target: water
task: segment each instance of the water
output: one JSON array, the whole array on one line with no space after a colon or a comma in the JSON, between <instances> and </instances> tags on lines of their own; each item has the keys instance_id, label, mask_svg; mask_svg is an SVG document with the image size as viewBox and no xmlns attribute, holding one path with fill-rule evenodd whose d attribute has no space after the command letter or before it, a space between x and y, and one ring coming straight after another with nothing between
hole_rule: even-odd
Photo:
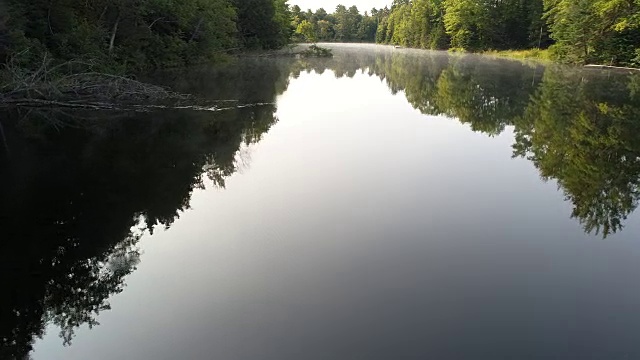
<instances>
[{"instance_id":1,"label":"water","mask_svg":"<svg viewBox=\"0 0 640 360\"><path fill-rule=\"evenodd\" d=\"M640 78L636 75L520 63L486 58L357 45L335 45L335 59L248 59L217 68L165 74L155 79L207 99L238 100L238 104L274 103L222 112L180 110L143 113L86 113L14 112L3 117L0 174L0 217L2 224L0 326L1 358L77 359L639 359L640 291L634 276L640 273L640 222L636 213L640 167Z\"/></svg>"}]
</instances>

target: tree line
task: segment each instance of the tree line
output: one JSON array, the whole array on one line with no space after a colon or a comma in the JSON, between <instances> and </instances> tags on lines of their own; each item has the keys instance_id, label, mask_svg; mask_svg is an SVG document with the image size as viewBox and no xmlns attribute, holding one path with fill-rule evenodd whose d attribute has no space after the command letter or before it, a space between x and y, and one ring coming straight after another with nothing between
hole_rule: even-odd
<instances>
[{"instance_id":1,"label":"tree line","mask_svg":"<svg viewBox=\"0 0 640 360\"><path fill-rule=\"evenodd\" d=\"M135 70L154 67L170 67L187 65L214 59L230 49L243 48L275 49L285 45L289 41L292 32L289 7L286 0L99 0L90 1L78 0L0 0L0 64L18 58L22 63L35 67L44 52L61 61L72 60L90 61L105 68Z\"/></svg>"},{"instance_id":2,"label":"tree line","mask_svg":"<svg viewBox=\"0 0 640 360\"><path fill-rule=\"evenodd\" d=\"M60 61L79 60L96 64L115 73L157 67L176 67L213 60L231 49L277 49L293 41L374 42L429 49L462 49L470 51L548 48L553 57L564 62L640 66L640 0L394 0L390 8L374 9L361 13L357 7L339 5L332 14L323 9L302 11L299 6L289 6L286 0L91 0L0 0L0 63L19 60L19 66L36 69L45 52Z\"/></svg>"},{"instance_id":3,"label":"tree line","mask_svg":"<svg viewBox=\"0 0 640 360\"><path fill-rule=\"evenodd\" d=\"M375 38L378 27L379 21L383 14L378 10L373 8L370 13L366 11L362 15L356 6L347 7L343 5L338 5L333 13L328 13L323 7L314 12L310 9L305 12L298 6L294 5L291 10L292 16L292 24L295 29L294 41L299 41L350 42L375 42Z\"/></svg>"},{"instance_id":4,"label":"tree line","mask_svg":"<svg viewBox=\"0 0 640 360\"><path fill-rule=\"evenodd\" d=\"M377 42L429 49L462 49L470 51L526 49L531 48L549 48L552 56L562 62L612 64L632 66L640 66L640 1L633 0L402 0L394 0L392 7L380 20L376 36Z\"/></svg>"}]
</instances>

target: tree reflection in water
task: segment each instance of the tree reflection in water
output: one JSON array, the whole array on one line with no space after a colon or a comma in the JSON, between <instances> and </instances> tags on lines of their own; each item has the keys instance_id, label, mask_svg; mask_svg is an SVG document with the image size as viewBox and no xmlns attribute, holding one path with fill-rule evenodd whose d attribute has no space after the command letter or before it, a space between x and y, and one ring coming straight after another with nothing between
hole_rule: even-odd
<instances>
[{"instance_id":1,"label":"tree reflection in water","mask_svg":"<svg viewBox=\"0 0 640 360\"><path fill-rule=\"evenodd\" d=\"M95 325L98 312L109 308L108 298L124 289L124 278L134 270L141 258L137 245L141 235L157 226L170 227L189 206L192 192L208 183L224 187L226 178L238 170L238 151L257 141L277 122L275 104L217 113L166 111L161 113L95 114L48 114L45 119L33 112L3 115L0 165L0 218L3 226L1 286L7 290L0 303L0 358L26 358L34 342L50 322L59 326L63 340L70 343L75 329L82 324ZM336 77L354 77L359 71L382 79L393 94L403 92L410 104L424 114L447 116L470 126L472 130L495 136L512 127L515 134L514 156L529 158L545 180L555 180L573 206L572 216L582 224L586 232L607 236L622 229L626 217L638 206L640 165L640 77L550 66L546 68L509 61L434 53L369 49L365 51L337 51L334 59L276 60L249 60L217 70L203 69L162 77L176 89L215 99L237 99L244 103L271 102L287 89L289 77L297 78L302 71L333 72Z\"/></svg>"},{"instance_id":2,"label":"tree reflection in water","mask_svg":"<svg viewBox=\"0 0 640 360\"><path fill-rule=\"evenodd\" d=\"M274 104L223 112L166 111L161 113L95 114L44 114L35 112L5 114L2 121L6 147L0 160L0 216L4 228L0 259L2 266L1 287L8 290L0 301L0 359L20 359L28 356L35 338L42 336L47 324L52 323L60 327L63 341L69 344L77 327L84 324L93 326L100 311L109 309L108 298L123 290L125 277L134 270L140 259L137 245L143 232L158 226L169 228L189 206L192 191L208 182L216 186L224 186L224 179L237 170L238 151L259 140L276 121ZM286 88L288 73L276 66L255 64L237 71L234 67L206 74L213 83L227 83L225 92L241 102L271 102ZM236 71L236 81L223 82L221 78Z\"/></svg>"},{"instance_id":3,"label":"tree reflection in water","mask_svg":"<svg viewBox=\"0 0 640 360\"><path fill-rule=\"evenodd\" d=\"M639 197L640 169L640 75L555 66L544 66L469 55L449 55L441 52L391 51L382 49L376 52L364 51L353 53L324 62L312 59L298 66L305 70L324 71L324 67L332 69L337 77L352 76L360 69L385 81L393 94L402 91L410 104L424 114L448 116L470 126L472 130L494 136L502 133L506 127L512 127L515 134L514 157L524 157L533 162L544 180L555 180L573 206L571 217L577 219L587 233L600 234L604 237L621 230L628 215L636 209Z\"/></svg>"}]
</instances>

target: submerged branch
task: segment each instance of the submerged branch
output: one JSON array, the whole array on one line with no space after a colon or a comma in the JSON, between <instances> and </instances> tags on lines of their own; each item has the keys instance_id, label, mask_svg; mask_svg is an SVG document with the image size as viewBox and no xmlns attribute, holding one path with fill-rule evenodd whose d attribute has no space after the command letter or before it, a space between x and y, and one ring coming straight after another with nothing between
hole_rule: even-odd
<instances>
[{"instance_id":1,"label":"submerged branch","mask_svg":"<svg viewBox=\"0 0 640 360\"><path fill-rule=\"evenodd\" d=\"M100 102L76 100L63 101L36 99L10 99L0 103L0 108L5 107L42 108L55 109L64 109L62 108L83 110L136 111L145 112L160 109L179 109L214 112L232 110L253 107L275 105L275 103L258 103L240 104L233 106L220 106L221 104L230 102L228 100L218 101L209 101L209 104L203 105L189 105L171 104L167 105L147 104L118 103L110 102Z\"/></svg>"},{"instance_id":2,"label":"submerged branch","mask_svg":"<svg viewBox=\"0 0 640 360\"><path fill-rule=\"evenodd\" d=\"M91 71L91 63L73 62L50 66L50 61L45 57L37 70L29 72L17 67L7 66L5 73L10 79L5 85L0 87L0 108L15 107L103 110L118 110L149 111L155 109L185 109L215 111L220 111L251 106L262 106L266 103L248 104L240 104L238 100L208 100L197 99L189 95L172 91L164 87L143 82L127 77ZM83 72L72 72L73 68L87 70ZM230 102L238 103L230 106Z\"/></svg>"},{"instance_id":3,"label":"submerged branch","mask_svg":"<svg viewBox=\"0 0 640 360\"><path fill-rule=\"evenodd\" d=\"M45 71L39 70L32 74L22 77L20 73L13 73L14 78L11 83L0 90L0 103L5 103L17 99L25 100L30 99L67 101L74 100L128 100L143 99L154 100L177 99L181 100L188 99L188 95L176 93L162 87L137 81L126 77L95 72L75 73L67 75L56 75L54 80L49 80L49 76L45 75Z\"/></svg>"}]
</instances>

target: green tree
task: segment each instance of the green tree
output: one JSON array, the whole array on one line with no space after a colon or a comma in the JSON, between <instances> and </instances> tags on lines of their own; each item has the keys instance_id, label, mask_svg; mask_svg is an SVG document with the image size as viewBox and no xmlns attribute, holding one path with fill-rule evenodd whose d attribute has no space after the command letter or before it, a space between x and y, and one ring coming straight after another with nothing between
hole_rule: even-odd
<instances>
[{"instance_id":1,"label":"green tree","mask_svg":"<svg viewBox=\"0 0 640 360\"><path fill-rule=\"evenodd\" d=\"M586 63L590 62L610 64L635 65L639 63L640 35L640 22L638 14L640 10L640 2L633 0L603 0L591 1L583 0L575 1L553 0L546 0L545 5L551 36L556 42L552 49L559 60L572 63Z\"/></svg>"},{"instance_id":2,"label":"green tree","mask_svg":"<svg viewBox=\"0 0 640 360\"><path fill-rule=\"evenodd\" d=\"M460 48L472 50L476 50L482 47L480 40L481 36L477 21L483 9L478 2L470 0L449 0L445 2L445 14L444 18L445 26L447 32L451 38L451 47Z\"/></svg>"},{"instance_id":3,"label":"green tree","mask_svg":"<svg viewBox=\"0 0 640 360\"><path fill-rule=\"evenodd\" d=\"M380 20L376 41L392 43L415 47L437 49L444 49L450 47L472 50L522 48L530 47L534 44L547 45L546 29L542 20L543 7L542 0L505 0L501 1L479 0L404 0L395 1L390 13L385 18Z\"/></svg>"},{"instance_id":4,"label":"green tree","mask_svg":"<svg viewBox=\"0 0 640 360\"><path fill-rule=\"evenodd\" d=\"M593 44L598 33L598 21L593 8L593 1L589 0L546 0L545 5L552 35L555 41L554 50L560 58L572 62L584 62L588 61Z\"/></svg>"},{"instance_id":5,"label":"green tree","mask_svg":"<svg viewBox=\"0 0 640 360\"><path fill-rule=\"evenodd\" d=\"M25 48L38 49L37 43L59 60L80 59L90 59L104 65L117 64L135 68L154 66L173 66L208 60L214 57L219 51L233 46L235 33L234 10L227 0L185 0L178 5L160 0L149 0L142 2L96 0L92 2L72 0L22 2L17 0L8 0L10 18L8 23L13 30L11 53L21 53Z\"/></svg>"},{"instance_id":6,"label":"green tree","mask_svg":"<svg viewBox=\"0 0 640 360\"><path fill-rule=\"evenodd\" d=\"M326 41L333 41L335 37L335 33L334 31L333 24L326 20L319 20L317 26L317 37L319 40Z\"/></svg>"},{"instance_id":7,"label":"green tree","mask_svg":"<svg viewBox=\"0 0 640 360\"><path fill-rule=\"evenodd\" d=\"M298 26L296 30L296 34L297 33L304 37L307 41L315 43L317 39L316 38L316 31L312 23L306 20L303 20Z\"/></svg>"},{"instance_id":8,"label":"green tree","mask_svg":"<svg viewBox=\"0 0 640 360\"><path fill-rule=\"evenodd\" d=\"M70 60L82 60L93 62L99 70L116 72L154 67L172 67L214 60L227 50L239 46L247 47L274 48L282 46L288 42L292 32L290 14L286 0L185 0L180 2L164 0L117 1L97 0L93 1L73 0L36 0L27 2L19 0L3 0L0 19L0 60L5 61L10 54L21 54L22 66L35 68L41 65L44 52L59 62Z\"/></svg>"},{"instance_id":9,"label":"green tree","mask_svg":"<svg viewBox=\"0 0 640 360\"><path fill-rule=\"evenodd\" d=\"M242 44L249 48L259 48L272 49L280 47L288 40L284 38L280 28L280 24L276 21L277 17L276 12L276 3L272 0L232 0L238 15L237 24ZM287 2L279 2L282 4Z\"/></svg>"},{"instance_id":10,"label":"green tree","mask_svg":"<svg viewBox=\"0 0 640 360\"><path fill-rule=\"evenodd\" d=\"M288 0L274 0L275 9L275 13L273 21L275 22L278 31L275 37L276 39L276 46L280 47L286 44L290 41L294 29L291 22L292 20L292 13L290 9L288 4Z\"/></svg>"}]
</instances>

